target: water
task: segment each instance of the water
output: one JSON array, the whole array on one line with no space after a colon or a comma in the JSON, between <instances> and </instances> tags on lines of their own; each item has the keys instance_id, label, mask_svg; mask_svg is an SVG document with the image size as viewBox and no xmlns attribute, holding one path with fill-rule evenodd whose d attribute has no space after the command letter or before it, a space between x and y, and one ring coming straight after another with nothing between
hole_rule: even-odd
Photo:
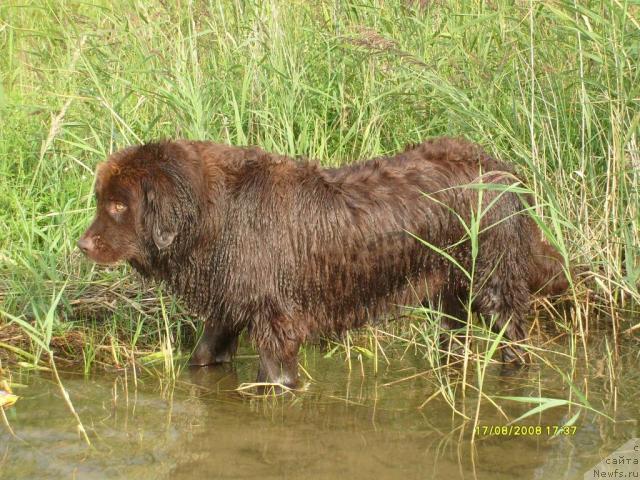
<instances>
[{"instance_id":1,"label":"water","mask_svg":"<svg viewBox=\"0 0 640 480\"><path fill-rule=\"evenodd\" d=\"M248 398L235 391L239 383L251 380L257 368L255 358L240 358L233 367L184 369L174 383L151 374L102 374L88 378L67 372L61 378L94 445L91 450L82 442L57 385L48 375L16 373L12 381L27 384L14 392L23 397L6 413L18 440L0 426L0 478L83 478L169 478L173 479L212 478L252 478L447 479L468 478L491 479L581 479L585 471L630 438L638 436L640 379L638 339L627 339L621 346L620 357L615 367L617 389L613 390L606 361L604 336L592 335L588 363L579 351L572 382L587 395L591 406L615 418L615 422L585 409L558 407L522 421L517 424L560 426L580 410L575 434L553 438L545 432L538 436L477 436L474 445L470 442L474 421L463 421L438 394L422 408L418 408L439 389L434 373L414 376L425 370L425 360L400 351L387 352L393 362L373 374L373 361L353 362L351 371L341 357L324 358L324 351L309 348L305 365L314 379L306 392L269 399ZM551 367L540 365L518 370L491 367L483 389L512 420L533 406L494 397L498 396L539 396L569 398L569 387ZM480 426L507 425L507 419L485 399L479 413ZM456 407L473 418L478 397L470 390L464 401L459 391ZM566 372L572 369L570 360L555 359Z\"/></svg>"}]
</instances>

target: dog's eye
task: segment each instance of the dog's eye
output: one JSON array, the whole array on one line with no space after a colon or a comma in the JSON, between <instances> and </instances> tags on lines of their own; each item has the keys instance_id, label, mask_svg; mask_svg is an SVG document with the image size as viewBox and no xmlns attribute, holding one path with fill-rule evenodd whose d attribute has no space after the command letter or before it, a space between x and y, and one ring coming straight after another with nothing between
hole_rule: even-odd
<instances>
[{"instance_id":1,"label":"dog's eye","mask_svg":"<svg viewBox=\"0 0 640 480\"><path fill-rule=\"evenodd\" d=\"M124 212L127 208L128 207L124 204L120 202L114 202L113 205L113 209L116 213L120 213Z\"/></svg>"}]
</instances>

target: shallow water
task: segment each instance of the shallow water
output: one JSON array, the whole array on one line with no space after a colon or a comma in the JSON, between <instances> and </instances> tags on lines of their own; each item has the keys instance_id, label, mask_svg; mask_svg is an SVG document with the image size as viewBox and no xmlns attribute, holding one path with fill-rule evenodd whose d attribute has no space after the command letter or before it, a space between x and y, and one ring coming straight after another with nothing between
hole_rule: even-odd
<instances>
[{"instance_id":1,"label":"shallow water","mask_svg":"<svg viewBox=\"0 0 640 480\"><path fill-rule=\"evenodd\" d=\"M419 408L438 388L433 373L402 380L426 370L425 361L400 350L387 353L393 360L374 374L372 359L353 363L351 372L342 357L325 358L325 351L308 348L305 365L314 380L303 393L267 399L245 397L234 390L240 383L252 380L257 365L254 358L240 358L233 367L184 369L173 384L154 375L104 374L89 377L68 373L61 378L94 446L89 450L81 440L56 383L48 375L14 373L13 382L27 385L14 391L22 398L6 412L17 439L0 426L0 478L130 478L352 478L399 478L564 479L583 478L583 473L630 438L638 436L640 380L638 338L625 340L614 370L618 377L612 385L606 363L604 336L593 335L586 362L579 350L572 380L579 390L586 393L592 407L615 418L615 422L585 409L560 406L516 423L542 427L541 435L499 436L478 435L472 445L473 421L463 421L439 395ZM491 366L483 390L495 400L511 421L533 406L495 397L499 396L537 396L569 398L569 385L550 367L539 365L517 370ZM509 423L488 400L482 400L479 418L480 426L505 425ZM575 433L552 438L545 426L561 425L579 411ZM478 397L469 389L464 401L459 391L456 406L473 419ZM553 360L569 372L571 361L559 359Z\"/></svg>"}]
</instances>

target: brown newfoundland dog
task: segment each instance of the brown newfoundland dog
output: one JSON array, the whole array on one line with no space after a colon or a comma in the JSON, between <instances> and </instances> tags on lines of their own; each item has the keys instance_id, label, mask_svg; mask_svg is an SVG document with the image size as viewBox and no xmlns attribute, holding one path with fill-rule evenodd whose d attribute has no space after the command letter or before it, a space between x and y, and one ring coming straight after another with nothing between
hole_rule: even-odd
<instances>
[{"instance_id":1,"label":"brown newfoundland dog","mask_svg":"<svg viewBox=\"0 0 640 480\"><path fill-rule=\"evenodd\" d=\"M294 386L297 381L297 354L302 341L316 334L338 333L395 312L403 306L428 303L441 311L443 325L457 327L468 318L464 305L471 304L473 311L492 318L493 328L515 343L525 339L524 320L532 293L558 294L568 287L560 255L541 239L541 232L525 210L532 201L512 186L517 183L511 167L490 157L475 145L462 140L445 138L424 142L399 154L331 170L260 150L193 141L163 142L131 147L116 153L98 167L95 191L97 199L97 217L77 244L91 260L107 265L126 260L143 275L165 281L206 323L204 334L192 357L192 364L205 365L232 360L240 332L246 328L260 356L258 381ZM513 344L502 348L504 361L524 361L524 350ZM478 242L471 242L468 229L474 218L479 228Z\"/></svg>"}]
</instances>

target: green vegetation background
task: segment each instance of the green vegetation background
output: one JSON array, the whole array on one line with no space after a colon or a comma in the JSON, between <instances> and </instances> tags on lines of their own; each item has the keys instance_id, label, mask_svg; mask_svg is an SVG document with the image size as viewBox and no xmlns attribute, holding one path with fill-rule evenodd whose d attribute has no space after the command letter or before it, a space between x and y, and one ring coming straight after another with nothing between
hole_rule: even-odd
<instances>
[{"instance_id":1,"label":"green vegetation background","mask_svg":"<svg viewBox=\"0 0 640 480\"><path fill-rule=\"evenodd\" d=\"M606 315L618 331L636 332L639 324L632 311L638 303L640 268L640 68L640 5L622 1L501 1L246 1L142 1L88 2L53 0L30 2L3 1L0 10L0 338L2 349L32 362L51 343L90 364L102 347L116 364L133 345L153 353L195 329L190 320L180 322L179 307L152 284L141 287L126 267L100 269L81 258L74 244L93 215L92 183L95 165L122 146L162 138L204 139L241 145L255 144L273 152L311 157L328 166L398 151L407 144L438 135L464 136L482 144L490 153L513 163L535 193L548 236L573 263L586 265L593 275L593 295L574 294L587 322Z\"/></svg>"}]
</instances>

